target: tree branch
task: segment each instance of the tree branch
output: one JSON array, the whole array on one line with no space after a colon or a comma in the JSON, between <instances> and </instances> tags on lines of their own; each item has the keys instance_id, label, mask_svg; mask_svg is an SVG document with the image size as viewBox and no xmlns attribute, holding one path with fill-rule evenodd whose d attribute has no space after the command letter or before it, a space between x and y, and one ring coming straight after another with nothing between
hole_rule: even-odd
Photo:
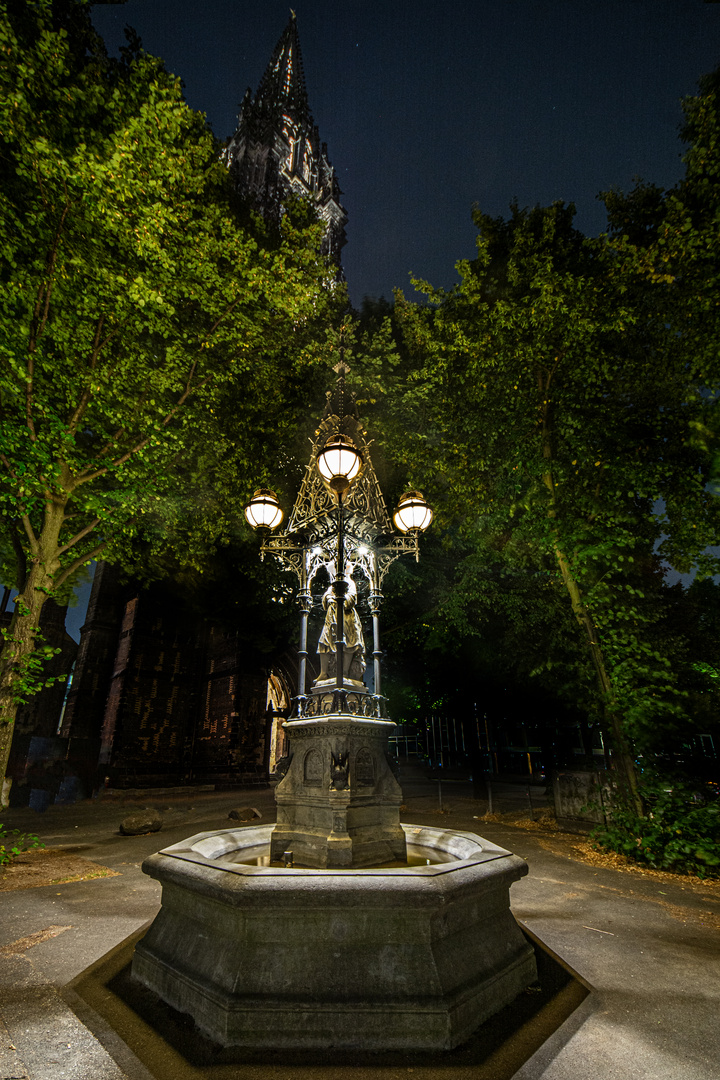
<instances>
[{"instance_id":1,"label":"tree branch","mask_svg":"<svg viewBox=\"0 0 720 1080\"><path fill-rule=\"evenodd\" d=\"M124 431L124 429L120 427L114 434L108 442L93 455L94 458L100 458L106 455L114 445L118 442Z\"/></svg>"},{"instance_id":2,"label":"tree branch","mask_svg":"<svg viewBox=\"0 0 720 1080\"><path fill-rule=\"evenodd\" d=\"M71 417L67 425L69 433L74 434L78 424L83 415L92 396L92 391L89 385L83 391L78 404ZM96 366L99 353L101 348L100 337L105 316L101 314L98 319L91 352L89 365L90 371L94 371Z\"/></svg>"},{"instance_id":3,"label":"tree branch","mask_svg":"<svg viewBox=\"0 0 720 1080\"><path fill-rule=\"evenodd\" d=\"M240 301L240 295L238 295L228 306L225 310L216 320L206 335L205 336L207 340L215 331L223 320L231 313Z\"/></svg>"},{"instance_id":4,"label":"tree branch","mask_svg":"<svg viewBox=\"0 0 720 1080\"><path fill-rule=\"evenodd\" d=\"M125 431L121 426L103 446L92 455L96 459L101 458L107 454L115 444L119 442ZM136 412L139 412L148 396L148 392L145 392L138 400L136 407ZM78 475L81 477L89 471L89 468L81 471Z\"/></svg>"},{"instance_id":5,"label":"tree branch","mask_svg":"<svg viewBox=\"0 0 720 1080\"><path fill-rule=\"evenodd\" d=\"M101 522L101 518L97 518L86 526L80 531L69 541L63 546L58 549L57 554L59 557L71 548L91 532Z\"/></svg>"},{"instance_id":6,"label":"tree branch","mask_svg":"<svg viewBox=\"0 0 720 1080\"><path fill-rule=\"evenodd\" d=\"M110 341L119 334L122 329L130 320L130 315L119 322L104 338L100 337L105 320L105 315L100 315L98 320L88 367L92 372L96 369L99 356ZM91 390L86 387L73 414L68 422L68 431L73 435L78 424L85 412L92 395ZM94 456L101 456L100 452Z\"/></svg>"},{"instance_id":7,"label":"tree branch","mask_svg":"<svg viewBox=\"0 0 720 1080\"><path fill-rule=\"evenodd\" d=\"M37 556L39 552L39 544L28 515L24 511L20 516L20 520L21 520L30 544L31 551L33 556Z\"/></svg>"},{"instance_id":8,"label":"tree branch","mask_svg":"<svg viewBox=\"0 0 720 1080\"><path fill-rule=\"evenodd\" d=\"M8 472L15 480L19 482L19 479L16 473L13 469L8 459L4 453L0 452L0 459L5 466Z\"/></svg>"},{"instance_id":9,"label":"tree branch","mask_svg":"<svg viewBox=\"0 0 720 1080\"><path fill-rule=\"evenodd\" d=\"M94 480L106 474L112 469L119 467L144 448L152 440L152 435L148 435L125 453L108 465L91 473L79 473L76 479L74 487ZM182 407L193 391L192 382L197 365L197 360L192 363L185 389L173 408L168 412L161 422L160 426L165 428ZM211 373L193 389L198 390L213 380L215 373ZM229 365L235 357L229 357L224 366Z\"/></svg>"},{"instance_id":10,"label":"tree branch","mask_svg":"<svg viewBox=\"0 0 720 1080\"><path fill-rule=\"evenodd\" d=\"M54 586L56 590L67 581L77 569L96 558L108 545L108 541L104 541L87 553L79 557L65 569L62 572L54 581Z\"/></svg>"},{"instance_id":11,"label":"tree branch","mask_svg":"<svg viewBox=\"0 0 720 1080\"><path fill-rule=\"evenodd\" d=\"M544 388L544 393L548 392L553 378L564 356L564 352L561 351L555 359L555 362L550 369L547 375Z\"/></svg>"},{"instance_id":12,"label":"tree branch","mask_svg":"<svg viewBox=\"0 0 720 1080\"><path fill-rule=\"evenodd\" d=\"M50 300L52 293L52 280L65 221L71 205L66 190L66 202L56 229L51 249L47 260L45 280L40 284L31 322L28 349L26 392L26 422L32 441L37 439L32 413L33 401L34 357L38 342L47 323Z\"/></svg>"},{"instance_id":13,"label":"tree branch","mask_svg":"<svg viewBox=\"0 0 720 1080\"><path fill-rule=\"evenodd\" d=\"M144 448L151 440L152 436L147 436L124 454L115 460L109 465L97 470L93 473L86 475L80 474L77 479L75 486L77 487L85 483L90 482L108 473L112 469L119 467Z\"/></svg>"},{"instance_id":14,"label":"tree branch","mask_svg":"<svg viewBox=\"0 0 720 1080\"><path fill-rule=\"evenodd\" d=\"M37 555L39 549L38 545L38 541L27 513L23 510L19 515L28 538L33 555ZM20 480L4 453L0 453L0 458L11 476L19 483Z\"/></svg>"}]
</instances>

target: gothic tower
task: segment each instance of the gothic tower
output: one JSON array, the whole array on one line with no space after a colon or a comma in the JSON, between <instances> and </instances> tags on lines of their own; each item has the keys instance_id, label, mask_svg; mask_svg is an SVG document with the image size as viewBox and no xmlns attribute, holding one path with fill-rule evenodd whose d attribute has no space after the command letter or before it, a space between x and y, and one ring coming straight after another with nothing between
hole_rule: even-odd
<instances>
[{"instance_id":1,"label":"gothic tower","mask_svg":"<svg viewBox=\"0 0 720 1080\"><path fill-rule=\"evenodd\" d=\"M258 211L268 218L280 219L283 198L290 194L308 198L314 202L326 229L323 251L339 264L341 247L345 244L346 213L340 202L341 191L333 168L328 160L326 144L321 142L309 107L295 14L291 12L291 17L276 47L254 97L248 87L241 107L237 129L223 155L228 166L235 175L240 194Z\"/></svg>"}]
</instances>

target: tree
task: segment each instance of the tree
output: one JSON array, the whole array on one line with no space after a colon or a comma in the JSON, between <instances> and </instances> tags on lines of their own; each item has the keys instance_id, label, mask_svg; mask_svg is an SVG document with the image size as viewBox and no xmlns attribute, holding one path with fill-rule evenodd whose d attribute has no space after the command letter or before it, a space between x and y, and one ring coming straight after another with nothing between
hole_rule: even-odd
<instances>
[{"instance_id":1,"label":"tree","mask_svg":"<svg viewBox=\"0 0 720 1080\"><path fill-rule=\"evenodd\" d=\"M292 426L291 411L269 418L268 400L296 397L313 358L308 347L317 323L343 300L332 270L318 252L322 230L303 205L289 205L278 229L246 217L242 227L236 197L203 117L185 106L179 81L131 37L119 60L109 59L82 0L41 0L6 4L0 16L0 47L4 58L0 86L0 222L0 362L2 554L20 592L0 657L0 773L7 762L16 705L28 688L41 606L94 557L148 564L170 546L197 567L209 538L228 538L232 512L221 497L228 492L241 505L259 476L257 445Z\"/></svg>"},{"instance_id":2,"label":"tree","mask_svg":"<svg viewBox=\"0 0 720 1080\"><path fill-rule=\"evenodd\" d=\"M563 594L595 674L597 692L589 713L600 713L636 811L643 814L633 769L633 750L667 763L700 732L715 732L719 682L712 631L717 589L707 578L718 570L720 431L720 340L717 247L720 212L720 72L701 80L699 94L685 102L686 177L669 192L642 182L629 195L606 193L609 235L589 241L572 229L572 207L514 208L508 221L476 213L478 258L457 265L463 282L449 294L419 283L430 304L411 305L399 294L394 312L367 305L360 318L368 338L358 359L365 399L383 418L387 449L433 501L446 538L459 530L467 547L455 546L459 569L443 602L422 615L427 640L436 644L453 622L462 637L495 635L506 667L520 677L523 623L538 626L535 610L524 611L508 582L535 579L554 600ZM561 608L552 601L546 607L557 642L549 638L545 665L538 661L535 634L527 651L533 678L547 678L587 707L585 673L564 645ZM696 569L699 579L689 592L665 585L663 556L681 571Z\"/></svg>"},{"instance_id":3,"label":"tree","mask_svg":"<svg viewBox=\"0 0 720 1080\"><path fill-rule=\"evenodd\" d=\"M658 596L663 570L654 549L666 526L655 511L659 499L685 518L682 534L686 559L695 558L717 524L716 508L704 491L711 464L704 447L688 440L688 430L706 404L688 390L687 356L665 343L647 291L636 288L604 240L586 240L572 227L573 209L558 203L546 209L522 210L515 205L507 222L475 212L478 258L458 264L462 284L449 294L422 284L431 305L417 306L399 299L395 314L401 337L400 364L412 370L402 402L406 435L398 447L418 483L433 497L441 521L457 523L469 535L485 533L510 564L529 564L552 577L565 595L595 672L598 708L618 763L621 781L640 811L630 737L641 743L659 723L677 725L683 717L683 698L670 655L663 650Z\"/></svg>"}]
</instances>

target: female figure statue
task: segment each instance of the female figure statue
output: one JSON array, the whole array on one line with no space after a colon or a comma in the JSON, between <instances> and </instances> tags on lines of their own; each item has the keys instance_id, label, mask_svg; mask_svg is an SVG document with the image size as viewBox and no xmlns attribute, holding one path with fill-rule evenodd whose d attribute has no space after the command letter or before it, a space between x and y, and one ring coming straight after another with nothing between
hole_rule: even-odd
<instances>
[{"instance_id":1,"label":"female figure statue","mask_svg":"<svg viewBox=\"0 0 720 1080\"><path fill-rule=\"evenodd\" d=\"M346 573L347 590L344 600L344 623L343 676L361 681L364 670L364 641L361 623L357 608L357 588L351 575ZM336 656L337 604L332 585L324 593L322 602L326 613L324 625L318 643L318 652L320 660L320 672L316 684L331 677L329 669L331 661Z\"/></svg>"}]
</instances>

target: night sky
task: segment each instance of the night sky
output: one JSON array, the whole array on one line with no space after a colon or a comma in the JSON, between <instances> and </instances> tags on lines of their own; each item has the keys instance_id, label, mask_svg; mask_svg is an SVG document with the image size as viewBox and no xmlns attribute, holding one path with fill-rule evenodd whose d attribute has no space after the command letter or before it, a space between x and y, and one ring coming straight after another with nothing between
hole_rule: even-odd
<instances>
[{"instance_id":1,"label":"night sky","mask_svg":"<svg viewBox=\"0 0 720 1080\"><path fill-rule=\"evenodd\" d=\"M456 282L455 261L474 255L473 203L492 215L506 214L513 197L523 206L560 199L576 203L578 228L591 235L602 231L606 220L597 193L613 187L629 190L636 176L669 187L681 176L680 99L695 92L698 78L720 64L720 4L689 0L427 0L294 0L311 108L338 175L349 220L343 261L353 303L358 304L365 294L390 296L394 286L411 295L409 273L446 287ZM137 30L147 51L159 56L184 80L188 104L205 112L215 134L223 140L234 132L238 106L248 85L254 91L290 15L287 0L133 0L94 8L94 21L113 53L123 41L123 27L129 23Z\"/></svg>"}]
</instances>

